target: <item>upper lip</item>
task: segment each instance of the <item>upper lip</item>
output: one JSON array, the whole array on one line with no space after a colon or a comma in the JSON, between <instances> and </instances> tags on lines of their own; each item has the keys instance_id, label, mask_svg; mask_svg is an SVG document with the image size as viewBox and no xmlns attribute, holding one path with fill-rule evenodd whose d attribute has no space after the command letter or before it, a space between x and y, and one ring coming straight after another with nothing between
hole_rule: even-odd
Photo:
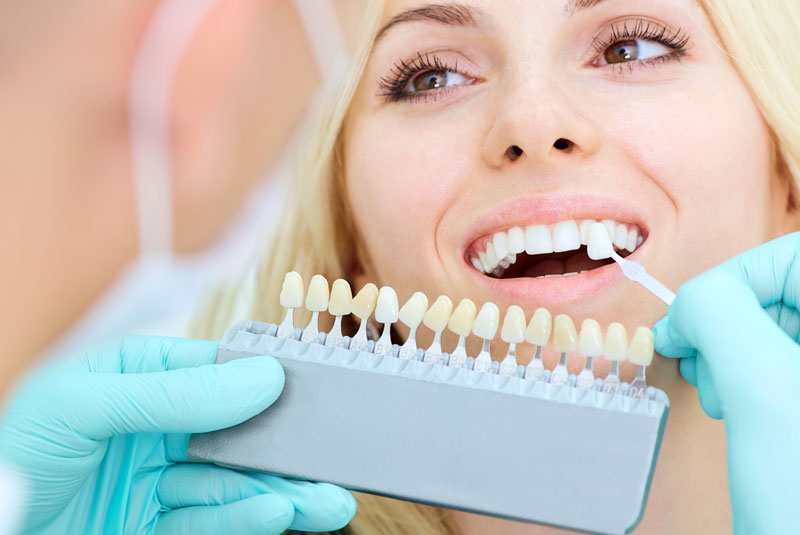
<instances>
[{"instance_id":1,"label":"upper lip","mask_svg":"<svg viewBox=\"0 0 800 535\"><path fill-rule=\"evenodd\" d=\"M462 249L466 253L474 242L484 237L518 226L524 228L529 225L544 224L551 224L571 219L581 220L586 219L611 219L619 223L635 224L643 236L647 236L648 230L643 217L630 203L614 197L582 194L562 194L543 196L518 197L507 200L493 207L475 220L466 233Z\"/></svg>"}]
</instances>

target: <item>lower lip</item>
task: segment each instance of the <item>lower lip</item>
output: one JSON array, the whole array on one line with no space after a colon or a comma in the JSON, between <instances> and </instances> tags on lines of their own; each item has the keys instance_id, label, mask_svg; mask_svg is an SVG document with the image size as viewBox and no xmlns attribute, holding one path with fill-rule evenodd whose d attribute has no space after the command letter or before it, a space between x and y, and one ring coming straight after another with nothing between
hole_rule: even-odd
<instances>
[{"instance_id":1,"label":"lower lip","mask_svg":"<svg viewBox=\"0 0 800 535\"><path fill-rule=\"evenodd\" d=\"M468 267L485 287L505 300L514 303L534 303L546 305L557 305L586 299L613 285L624 277L622 271L615 261L610 264L575 275L543 278L525 277L509 279L496 279L479 273L470 264ZM641 249L641 245L635 252L627 257L633 261Z\"/></svg>"}]
</instances>

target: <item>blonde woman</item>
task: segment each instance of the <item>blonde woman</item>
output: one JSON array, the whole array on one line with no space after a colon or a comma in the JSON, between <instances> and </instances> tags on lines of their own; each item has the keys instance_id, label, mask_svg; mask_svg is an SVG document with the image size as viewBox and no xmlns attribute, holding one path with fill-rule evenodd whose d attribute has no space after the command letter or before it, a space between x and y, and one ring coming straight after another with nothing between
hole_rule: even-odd
<instances>
[{"instance_id":1,"label":"blonde woman","mask_svg":"<svg viewBox=\"0 0 800 535\"><path fill-rule=\"evenodd\" d=\"M743 251L800 228L795 195L800 168L800 64L792 44L800 24L800 8L791 0L766 3L753 0L563 0L466 0L438 4L424 0L368 2L359 53L348 80L319 125L298 173L294 200L258 280L252 318L264 321L279 321L278 288L286 271L346 278L357 290L367 281L393 286L402 300L414 292L494 302L502 309L516 303L530 312L539 305L580 320L620 321L628 327L655 324L667 308L612 267L590 261L582 251L522 256L504 272L486 273L480 255L493 232L572 220L612 219L635 231L633 255L671 289ZM671 413L640 533L728 533L732 517L727 478L725 425L704 415L695 389L681 378L675 360L657 359L649 376L671 398ZM361 495L359 511L346 532L356 534L483 533L542 534L559 530ZM759 487L754 473L797 472L795 465L747 465L755 456L737 446L730 465L736 529L753 534L797 487ZM681 329L682 318L670 316L669 339L685 346L686 370L695 365L695 385L707 376L707 342ZM199 334L218 337L231 322L224 301L218 299L215 316L202 323ZM719 383L716 390L700 389L703 405L714 417L710 395L729 410L731 395ZM789 392L772 368L770 387L751 385L762 397ZM755 488L771 490L757 505L765 507L760 517L747 499ZM687 303L704 292L681 291L673 309L693 309ZM554 367L554 355L546 355L546 367ZM773 428L748 435L783 432ZM499 343L494 358L506 352ZM729 426L736 415L723 414Z\"/></svg>"}]
</instances>

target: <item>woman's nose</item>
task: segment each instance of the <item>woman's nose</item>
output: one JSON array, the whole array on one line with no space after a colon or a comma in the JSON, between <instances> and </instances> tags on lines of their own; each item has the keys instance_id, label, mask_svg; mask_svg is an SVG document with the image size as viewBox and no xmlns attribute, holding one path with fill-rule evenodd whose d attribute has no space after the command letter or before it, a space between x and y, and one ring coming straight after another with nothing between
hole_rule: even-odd
<instances>
[{"instance_id":1,"label":"woman's nose","mask_svg":"<svg viewBox=\"0 0 800 535\"><path fill-rule=\"evenodd\" d=\"M601 144L598 127L586 114L586 101L553 84L541 84L528 80L523 80L497 95L496 111L484 144L484 159L490 166L498 168L526 160L542 162L557 161L566 157L575 158L584 158L596 152Z\"/></svg>"}]
</instances>

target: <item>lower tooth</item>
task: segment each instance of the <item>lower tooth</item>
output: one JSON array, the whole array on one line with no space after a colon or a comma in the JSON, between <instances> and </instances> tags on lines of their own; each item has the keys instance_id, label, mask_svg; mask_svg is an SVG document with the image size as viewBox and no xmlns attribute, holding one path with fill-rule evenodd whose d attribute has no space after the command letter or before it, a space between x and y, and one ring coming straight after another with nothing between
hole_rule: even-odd
<instances>
[{"instance_id":1,"label":"lower tooth","mask_svg":"<svg viewBox=\"0 0 800 535\"><path fill-rule=\"evenodd\" d=\"M507 269L510 265L510 263L508 261L504 260L500 262L499 266L504 269Z\"/></svg>"}]
</instances>

